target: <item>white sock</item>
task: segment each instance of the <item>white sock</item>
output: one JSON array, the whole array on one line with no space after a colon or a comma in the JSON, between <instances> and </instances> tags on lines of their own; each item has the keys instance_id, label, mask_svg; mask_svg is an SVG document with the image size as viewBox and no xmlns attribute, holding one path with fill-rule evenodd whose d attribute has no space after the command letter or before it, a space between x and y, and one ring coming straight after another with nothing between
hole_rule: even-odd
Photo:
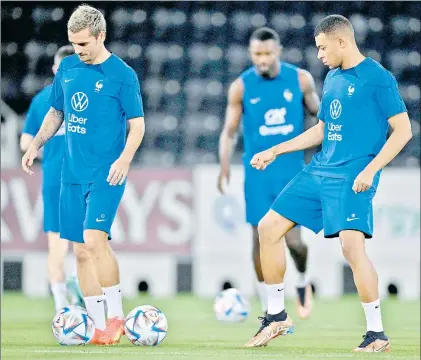
<instances>
[{"instance_id":1,"label":"white sock","mask_svg":"<svg viewBox=\"0 0 421 360\"><path fill-rule=\"evenodd\" d=\"M299 275L297 279L296 287L298 288L302 288L307 286L308 284L308 280L306 272L302 273L299 273Z\"/></svg>"},{"instance_id":2,"label":"white sock","mask_svg":"<svg viewBox=\"0 0 421 360\"><path fill-rule=\"evenodd\" d=\"M268 314L274 315L279 313L285 309L284 298L284 283L279 283L281 284L271 284L273 285L266 284L267 297L268 301Z\"/></svg>"},{"instance_id":3,"label":"white sock","mask_svg":"<svg viewBox=\"0 0 421 360\"><path fill-rule=\"evenodd\" d=\"M69 302L67 296L67 288L65 283L58 283L54 284L51 284L51 290L54 299L56 312L57 312L61 309L69 305Z\"/></svg>"},{"instance_id":4,"label":"white sock","mask_svg":"<svg viewBox=\"0 0 421 360\"><path fill-rule=\"evenodd\" d=\"M367 326L367 331L370 331L379 332L383 331L382 319L381 315L380 300L378 299L374 301L369 303L361 303L363 307L365 314Z\"/></svg>"},{"instance_id":5,"label":"white sock","mask_svg":"<svg viewBox=\"0 0 421 360\"><path fill-rule=\"evenodd\" d=\"M265 283L257 281L257 283L256 285L258 297L260 301L262 312L267 312L267 295Z\"/></svg>"},{"instance_id":6,"label":"white sock","mask_svg":"<svg viewBox=\"0 0 421 360\"><path fill-rule=\"evenodd\" d=\"M102 288L107 302L108 314L107 313L108 319L115 317L117 317L120 319L124 319L124 314L122 304L122 295L120 287L120 284L119 284L106 288Z\"/></svg>"},{"instance_id":7,"label":"white sock","mask_svg":"<svg viewBox=\"0 0 421 360\"><path fill-rule=\"evenodd\" d=\"M105 330L106 326L105 311L104 304L104 300L105 300L103 295L99 295L95 296L90 296L84 298L86 308L88 312L92 317L94 321L95 327L100 330Z\"/></svg>"}]
</instances>

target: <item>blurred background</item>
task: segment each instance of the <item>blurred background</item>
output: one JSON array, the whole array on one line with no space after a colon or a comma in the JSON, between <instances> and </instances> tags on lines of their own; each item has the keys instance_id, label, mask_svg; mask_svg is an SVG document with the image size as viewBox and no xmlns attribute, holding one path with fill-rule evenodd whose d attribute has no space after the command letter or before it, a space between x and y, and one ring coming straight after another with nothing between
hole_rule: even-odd
<instances>
[{"instance_id":1,"label":"blurred background","mask_svg":"<svg viewBox=\"0 0 421 360\"><path fill-rule=\"evenodd\" d=\"M228 195L223 197L216 192L218 138L223 124L228 85L250 64L247 48L249 37L254 29L265 25L274 28L279 34L284 47L282 59L310 71L315 80L319 95L327 70L317 58L313 35L314 26L326 15L338 13L348 17L354 26L358 43L363 53L379 61L396 76L412 123L414 138L385 171L376 199L376 237L368 246L378 269L382 296L393 294L410 299L419 299L420 258L419 254L420 84L420 2L228 2L173 2L110 2L92 3L103 11L107 21L107 47L134 68L140 78L145 111L146 135L132 166L126 193L113 228L113 245L121 261L124 291L127 296L135 296L139 290L147 290L154 296L169 296L181 291L192 292L201 296L212 296L223 287L236 286L247 295L254 294L254 277L251 264L251 233L244 221L241 157L243 148L240 140L233 158L232 184ZM46 241L42 231L42 210L40 196L40 175L28 179L20 170L19 137L30 101L37 92L52 81L51 67L56 50L67 43L66 22L78 2L2 2L1 91L1 203L2 289L23 291L32 296L47 296ZM338 242L305 232L305 238L310 246L310 278L319 296L336 297L355 291L351 271L342 258ZM73 259L69 256L68 269L72 269ZM288 274L291 279L295 276L292 268ZM294 294L292 281L290 294Z\"/></svg>"}]
</instances>

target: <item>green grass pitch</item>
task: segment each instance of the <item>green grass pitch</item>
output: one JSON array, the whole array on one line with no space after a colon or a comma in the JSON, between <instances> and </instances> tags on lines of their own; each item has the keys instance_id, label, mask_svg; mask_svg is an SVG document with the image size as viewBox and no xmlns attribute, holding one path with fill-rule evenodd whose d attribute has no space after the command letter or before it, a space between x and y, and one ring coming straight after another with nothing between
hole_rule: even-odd
<instances>
[{"instance_id":1,"label":"green grass pitch","mask_svg":"<svg viewBox=\"0 0 421 360\"><path fill-rule=\"evenodd\" d=\"M51 299L28 299L20 294L6 293L2 297L1 326L1 355L2 360L43 359L77 360L81 359L96 360L138 359L165 360L197 359L199 360L216 359L220 360L233 359L365 359L369 358L398 360L402 359L420 359L420 301L404 302L391 298L382 302L382 308L384 325L392 345L392 353L362 354L351 353L351 349L358 345L365 330L363 311L357 296L349 296L330 301L316 299L313 314L309 320L301 321L296 318L292 301L287 303L287 309L295 323L295 334L275 339L265 348L249 349L242 347L257 330L259 325L257 318L260 314L256 300L252 300L252 312L246 322L238 324L226 324L218 322L214 317L211 300L202 300L189 295L182 295L169 299L155 299L145 296L140 296L135 300L125 301L124 306L126 313L136 306L146 304L158 306L166 315L169 323L168 337L157 347L136 347L123 338L119 346L101 347L90 345L82 347L64 347L57 344L51 332L51 321L53 317L53 304Z\"/></svg>"}]
</instances>

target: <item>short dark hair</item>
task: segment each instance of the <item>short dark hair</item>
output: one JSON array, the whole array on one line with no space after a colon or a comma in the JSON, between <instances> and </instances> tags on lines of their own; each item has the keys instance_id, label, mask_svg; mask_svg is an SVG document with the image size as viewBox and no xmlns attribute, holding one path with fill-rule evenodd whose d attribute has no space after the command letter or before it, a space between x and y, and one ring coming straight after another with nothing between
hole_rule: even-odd
<instances>
[{"instance_id":1,"label":"short dark hair","mask_svg":"<svg viewBox=\"0 0 421 360\"><path fill-rule=\"evenodd\" d=\"M65 46L60 47L57 51L55 55L59 60L61 60L66 57L74 54L75 53L74 50L73 46L69 45L65 45Z\"/></svg>"},{"instance_id":2,"label":"short dark hair","mask_svg":"<svg viewBox=\"0 0 421 360\"><path fill-rule=\"evenodd\" d=\"M353 27L350 21L344 16L335 14L336 15L330 15L322 19L316 27L314 31L314 37L315 37L322 33L329 35L335 32L336 30L345 28L351 30L353 33Z\"/></svg>"},{"instance_id":3,"label":"short dark hair","mask_svg":"<svg viewBox=\"0 0 421 360\"><path fill-rule=\"evenodd\" d=\"M263 27L256 29L252 34L249 41L255 40L264 41L269 40L273 40L278 43L280 43L280 39L278 33L277 35L276 31L268 27Z\"/></svg>"}]
</instances>

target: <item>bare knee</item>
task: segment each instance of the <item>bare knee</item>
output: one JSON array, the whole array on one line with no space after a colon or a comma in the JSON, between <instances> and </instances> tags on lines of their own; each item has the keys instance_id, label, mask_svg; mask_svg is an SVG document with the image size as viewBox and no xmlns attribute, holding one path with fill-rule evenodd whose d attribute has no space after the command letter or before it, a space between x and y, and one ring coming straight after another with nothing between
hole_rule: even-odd
<instances>
[{"instance_id":1,"label":"bare knee","mask_svg":"<svg viewBox=\"0 0 421 360\"><path fill-rule=\"evenodd\" d=\"M80 262L85 262L90 260L90 253L86 245L84 244L79 243L75 243L74 246L73 251L77 261Z\"/></svg>"},{"instance_id":2,"label":"bare knee","mask_svg":"<svg viewBox=\"0 0 421 360\"><path fill-rule=\"evenodd\" d=\"M258 224L258 228L259 238L260 244L269 244L276 243L280 242L287 232L295 226L295 224L289 220L282 216L272 210L270 210L263 218Z\"/></svg>"},{"instance_id":3,"label":"bare knee","mask_svg":"<svg viewBox=\"0 0 421 360\"><path fill-rule=\"evenodd\" d=\"M273 221L265 216L260 220L258 224L258 228L259 242L261 243L266 240L263 239L267 238L268 234L270 234L273 223Z\"/></svg>"},{"instance_id":4,"label":"bare knee","mask_svg":"<svg viewBox=\"0 0 421 360\"><path fill-rule=\"evenodd\" d=\"M361 258L361 256L365 255L365 239L364 234L358 231L352 230L348 230L340 232L340 238L342 250L343 255L350 265L354 264L357 258Z\"/></svg>"},{"instance_id":5,"label":"bare knee","mask_svg":"<svg viewBox=\"0 0 421 360\"><path fill-rule=\"evenodd\" d=\"M100 253L104 251L108 248L108 236L105 232L98 230L85 230L84 233L84 241L86 245L87 250L92 254L93 253Z\"/></svg>"},{"instance_id":6,"label":"bare knee","mask_svg":"<svg viewBox=\"0 0 421 360\"><path fill-rule=\"evenodd\" d=\"M48 236L47 234L48 239L49 253L51 255L56 259L60 259L64 258L68 251L68 241L60 238L60 237L59 233L52 232L48 232Z\"/></svg>"}]
</instances>

